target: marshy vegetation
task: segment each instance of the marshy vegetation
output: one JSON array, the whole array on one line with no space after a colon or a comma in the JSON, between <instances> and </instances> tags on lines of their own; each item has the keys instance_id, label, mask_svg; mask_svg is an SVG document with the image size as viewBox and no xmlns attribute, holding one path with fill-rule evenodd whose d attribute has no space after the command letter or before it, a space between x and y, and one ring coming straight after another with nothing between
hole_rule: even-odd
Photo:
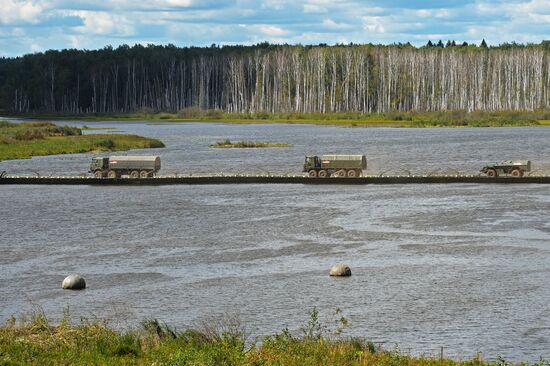
<instances>
[{"instance_id":1,"label":"marshy vegetation","mask_svg":"<svg viewBox=\"0 0 550 366\"><path fill-rule=\"evenodd\" d=\"M90 127L86 125L85 125L80 128L83 131L104 131L117 132L121 131L116 128L112 127Z\"/></svg>"},{"instance_id":2,"label":"marshy vegetation","mask_svg":"<svg viewBox=\"0 0 550 366\"><path fill-rule=\"evenodd\" d=\"M75 115L68 116L58 115L47 116L52 118L91 121L151 121L172 122L214 122L237 123L277 123L331 125L346 127L489 127L512 126L545 126L550 125L550 110L524 111L475 111L469 112L464 110L431 112L408 111L377 113L344 112L322 113L280 112L276 113L264 112L225 112L221 110L206 110L190 107L175 113L159 112L146 108L134 113L114 114Z\"/></svg>"},{"instance_id":3,"label":"marshy vegetation","mask_svg":"<svg viewBox=\"0 0 550 366\"><path fill-rule=\"evenodd\" d=\"M159 140L133 135L124 135L120 134L114 135L96 134L82 135L82 130L76 127L64 126L59 126L49 122L36 122L12 123L5 121L0 121L0 160L20 159L47 155L81 153L96 151L114 151L144 148L153 148L164 147L163 143Z\"/></svg>"},{"instance_id":4,"label":"marshy vegetation","mask_svg":"<svg viewBox=\"0 0 550 366\"><path fill-rule=\"evenodd\" d=\"M209 145L209 147L214 148L262 148L283 147L291 147L291 144L281 143L277 143L258 141L244 141L233 142L228 139L221 141L219 141L214 144Z\"/></svg>"},{"instance_id":5,"label":"marshy vegetation","mask_svg":"<svg viewBox=\"0 0 550 366\"><path fill-rule=\"evenodd\" d=\"M179 331L154 319L144 320L139 328L123 332L114 330L104 321L91 321L83 320L77 325L72 325L67 311L59 325L52 325L41 311L26 318L18 320L14 318L0 328L0 365L58 365L99 365L234 365L253 366L262 365L309 366L319 365L418 366L499 366L509 364L502 360L487 362L478 357L470 360L460 361L431 356L414 357L395 350L385 350L371 342L355 338L345 338L331 332L319 321L318 312L314 307L310 312L310 319L302 328L301 335L294 335L286 329L280 332L260 339L256 342L247 341L245 333L238 322L209 320L198 329ZM344 317L338 319L341 329L347 324ZM548 366L548 362L541 360L537 365Z\"/></svg>"}]
</instances>

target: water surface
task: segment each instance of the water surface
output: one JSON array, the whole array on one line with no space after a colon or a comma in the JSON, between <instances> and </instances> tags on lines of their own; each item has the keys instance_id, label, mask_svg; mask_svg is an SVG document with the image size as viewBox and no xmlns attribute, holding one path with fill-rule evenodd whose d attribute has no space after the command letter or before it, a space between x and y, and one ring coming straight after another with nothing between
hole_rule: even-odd
<instances>
[{"instance_id":1,"label":"water surface","mask_svg":"<svg viewBox=\"0 0 550 366\"><path fill-rule=\"evenodd\" d=\"M414 354L439 352L441 346L449 357L472 357L478 352L489 359L501 355L512 360L536 361L542 356L550 359L550 188L545 185L512 185L453 184L441 185L344 186L262 185L231 185L135 187L59 186L0 186L0 321L40 306L53 321L58 321L67 305L76 322L81 316L109 318L119 327L128 327L149 316L184 330L207 316L227 313L239 315L251 339L288 328L297 334L308 319L307 311L317 305L324 323L332 326L331 314L339 307L351 323L343 335L364 337ZM164 141L168 148L130 153L161 154L164 174L198 174L202 172L299 172L305 153L366 153L369 159L369 173L420 173L445 169L475 173L483 163L503 159L532 159L535 169L544 169L550 160L550 128L450 129L354 129L298 125L248 125L192 124L148 125L144 123L116 123L125 132L157 137ZM1 162L0 169L15 174L85 174L92 154L77 154ZM247 150L209 149L208 144L227 138L293 143L292 148ZM59 287L64 277L74 272L84 275L89 287L81 292L64 291ZM329 266L341 262L348 264L354 274L349 278L329 278Z\"/></svg>"}]
</instances>

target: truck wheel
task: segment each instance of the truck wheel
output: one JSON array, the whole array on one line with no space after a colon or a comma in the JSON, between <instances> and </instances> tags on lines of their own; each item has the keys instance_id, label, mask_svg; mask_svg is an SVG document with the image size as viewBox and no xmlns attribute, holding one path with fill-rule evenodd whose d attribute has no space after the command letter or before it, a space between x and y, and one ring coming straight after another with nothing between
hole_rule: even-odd
<instances>
[{"instance_id":1,"label":"truck wheel","mask_svg":"<svg viewBox=\"0 0 550 366\"><path fill-rule=\"evenodd\" d=\"M347 175L348 177L352 178L356 177L356 171L352 169L350 170L348 170Z\"/></svg>"},{"instance_id":2,"label":"truck wheel","mask_svg":"<svg viewBox=\"0 0 550 366\"><path fill-rule=\"evenodd\" d=\"M486 173L488 177L498 177L498 174L496 170L492 168L488 169Z\"/></svg>"},{"instance_id":3,"label":"truck wheel","mask_svg":"<svg viewBox=\"0 0 550 366\"><path fill-rule=\"evenodd\" d=\"M113 179L113 178L117 178L117 174L116 171L112 170L109 170L107 174L107 177Z\"/></svg>"},{"instance_id":4,"label":"truck wheel","mask_svg":"<svg viewBox=\"0 0 550 366\"><path fill-rule=\"evenodd\" d=\"M143 171L140 172L139 175L140 178L145 178L149 177L149 172L143 170Z\"/></svg>"},{"instance_id":5,"label":"truck wheel","mask_svg":"<svg viewBox=\"0 0 550 366\"><path fill-rule=\"evenodd\" d=\"M140 175L138 171L136 170L132 171L131 170L130 177L131 178L139 178Z\"/></svg>"},{"instance_id":6,"label":"truck wheel","mask_svg":"<svg viewBox=\"0 0 550 366\"><path fill-rule=\"evenodd\" d=\"M337 177L345 177L346 175L346 171L343 169L337 172Z\"/></svg>"},{"instance_id":7,"label":"truck wheel","mask_svg":"<svg viewBox=\"0 0 550 366\"><path fill-rule=\"evenodd\" d=\"M515 177L519 177L523 176L523 171L517 168L516 168L511 171L511 175Z\"/></svg>"},{"instance_id":8,"label":"truck wheel","mask_svg":"<svg viewBox=\"0 0 550 366\"><path fill-rule=\"evenodd\" d=\"M321 178L326 178L328 175L326 170L321 170L318 172L318 176Z\"/></svg>"},{"instance_id":9,"label":"truck wheel","mask_svg":"<svg viewBox=\"0 0 550 366\"><path fill-rule=\"evenodd\" d=\"M94 177L98 178L102 178L103 176L103 172L100 170L96 170L94 173Z\"/></svg>"},{"instance_id":10,"label":"truck wheel","mask_svg":"<svg viewBox=\"0 0 550 366\"><path fill-rule=\"evenodd\" d=\"M316 178L317 176L317 172L315 170L311 170L308 172L308 176L312 178Z\"/></svg>"}]
</instances>

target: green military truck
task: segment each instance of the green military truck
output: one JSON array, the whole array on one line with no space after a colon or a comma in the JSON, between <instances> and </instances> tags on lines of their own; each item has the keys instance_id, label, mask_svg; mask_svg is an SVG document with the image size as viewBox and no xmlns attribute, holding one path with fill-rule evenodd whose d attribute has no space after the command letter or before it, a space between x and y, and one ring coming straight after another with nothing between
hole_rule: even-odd
<instances>
[{"instance_id":1,"label":"green military truck","mask_svg":"<svg viewBox=\"0 0 550 366\"><path fill-rule=\"evenodd\" d=\"M367 168L367 161L365 155L324 155L322 156L306 156L303 171L308 173L308 176L313 178L340 177L358 177L362 175L363 170Z\"/></svg>"},{"instance_id":2,"label":"green military truck","mask_svg":"<svg viewBox=\"0 0 550 366\"><path fill-rule=\"evenodd\" d=\"M146 178L154 176L160 169L161 165L160 156L111 156L109 157L93 157L90 169L90 173L94 174L95 177L100 178L106 177L109 178L119 178L123 175L128 175L132 178Z\"/></svg>"},{"instance_id":3,"label":"green military truck","mask_svg":"<svg viewBox=\"0 0 550 366\"><path fill-rule=\"evenodd\" d=\"M495 164L486 166L481 169L481 172L486 174L489 177L497 177L500 175L510 175L514 177L519 177L523 176L525 172L529 172L531 169L531 162L528 160L508 160Z\"/></svg>"}]
</instances>

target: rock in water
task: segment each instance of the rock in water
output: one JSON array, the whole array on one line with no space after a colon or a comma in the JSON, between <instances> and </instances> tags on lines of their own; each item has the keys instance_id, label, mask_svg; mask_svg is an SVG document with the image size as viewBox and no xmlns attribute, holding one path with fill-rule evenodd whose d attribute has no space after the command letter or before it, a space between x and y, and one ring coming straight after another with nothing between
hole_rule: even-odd
<instances>
[{"instance_id":1,"label":"rock in water","mask_svg":"<svg viewBox=\"0 0 550 366\"><path fill-rule=\"evenodd\" d=\"M335 264L330 270L330 276L351 276L351 272L350 268L346 265L342 264Z\"/></svg>"},{"instance_id":2,"label":"rock in water","mask_svg":"<svg viewBox=\"0 0 550 366\"><path fill-rule=\"evenodd\" d=\"M73 274L68 276L64 279L62 283L62 287L63 289L67 289L78 290L83 289L87 286L85 281L80 275L76 274Z\"/></svg>"}]
</instances>

